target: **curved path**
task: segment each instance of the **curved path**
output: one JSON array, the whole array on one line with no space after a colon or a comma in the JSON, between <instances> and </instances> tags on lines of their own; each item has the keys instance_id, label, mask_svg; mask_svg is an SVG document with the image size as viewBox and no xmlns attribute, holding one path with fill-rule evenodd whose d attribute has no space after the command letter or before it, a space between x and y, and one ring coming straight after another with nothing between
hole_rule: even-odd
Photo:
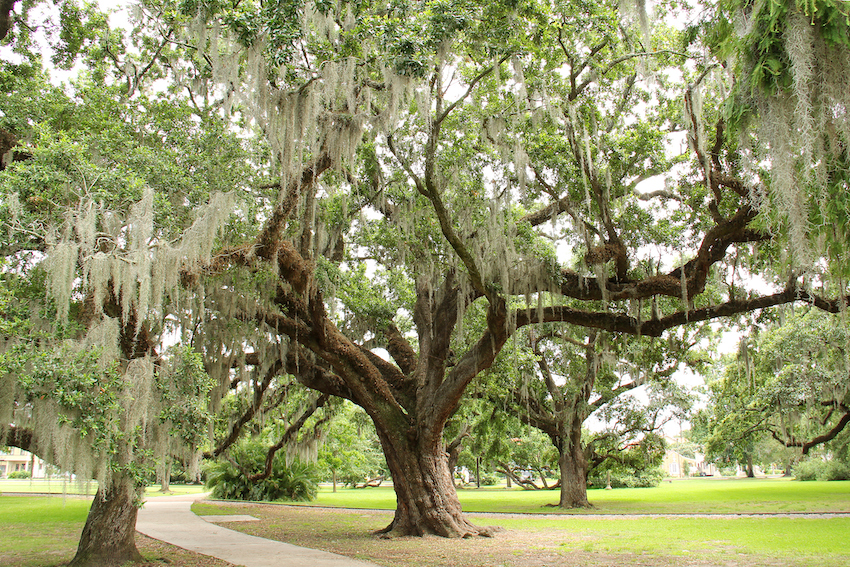
<instances>
[{"instance_id":1,"label":"curved path","mask_svg":"<svg viewBox=\"0 0 850 567\"><path fill-rule=\"evenodd\" d=\"M148 498L139 512L136 527L137 531L152 538L195 552L215 557L243 567L378 567L373 564L334 554L252 536L218 526L191 512L191 504L206 495L187 495L181 496Z\"/></svg>"}]
</instances>

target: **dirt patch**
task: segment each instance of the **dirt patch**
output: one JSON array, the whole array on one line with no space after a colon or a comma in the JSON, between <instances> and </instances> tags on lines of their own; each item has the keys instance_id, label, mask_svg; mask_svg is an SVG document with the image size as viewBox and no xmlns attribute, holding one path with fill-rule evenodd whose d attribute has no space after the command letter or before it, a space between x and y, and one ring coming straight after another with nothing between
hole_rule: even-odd
<instances>
[{"instance_id":1,"label":"dirt patch","mask_svg":"<svg viewBox=\"0 0 850 567\"><path fill-rule=\"evenodd\" d=\"M148 537L137 532L136 537L137 548L147 561L133 564L134 567L235 567L233 564L213 557L188 551L180 548Z\"/></svg>"},{"instance_id":2,"label":"dirt patch","mask_svg":"<svg viewBox=\"0 0 850 567\"><path fill-rule=\"evenodd\" d=\"M375 537L371 533L389 524L392 518L392 512L235 503L209 503L221 508L222 512L248 514L260 518L260 522L226 522L219 525L238 531L306 547L324 550L390 567L596 567L625 565L652 567L736 567L775 567L807 564L790 560L739 555L733 550L718 549L714 551L668 556L621 553L612 554L596 550L597 539L564 529L502 530L492 538L476 538L453 540L437 537L401 537L388 540Z\"/></svg>"}]
</instances>

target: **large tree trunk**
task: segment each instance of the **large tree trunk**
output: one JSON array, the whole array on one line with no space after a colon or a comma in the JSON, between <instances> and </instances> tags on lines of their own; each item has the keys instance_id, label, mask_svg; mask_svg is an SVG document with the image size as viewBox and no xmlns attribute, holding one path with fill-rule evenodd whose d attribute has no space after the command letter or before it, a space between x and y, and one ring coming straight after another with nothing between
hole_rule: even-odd
<instances>
[{"instance_id":1,"label":"large tree trunk","mask_svg":"<svg viewBox=\"0 0 850 567\"><path fill-rule=\"evenodd\" d=\"M416 535L436 535L448 537L492 536L494 528L476 526L465 520L448 464L448 456L441 442L442 426L431 427L424 435L409 435L403 432L389 430L376 423L386 459L392 478L397 499L397 506L393 522L380 532L391 536ZM437 442L419 442L424 437L437 440Z\"/></svg>"},{"instance_id":2,"label":"large tree trunk","mask_svg":"<svg viewBox=\"0 0 850 567\"><path fill-rule=\"evenodd\" d=\"M135 545L135 527L138 510L136 504L137 500L141 495L130 480L117 478L107 488L99 487L96 494L81 536L77 552L69 567L110 567L122 565L128 561L140 561L142 557Z\"/></svg>"},{"instance_id":3,"label":"large tree trunk","mask_svg":"<svg viewBox=\"0 0 850 567\"><path fill-rule=\"evenodd\" d=\"M586 508L591 506L587 497L587 481L588 465L581 442L581 422L579 422L577 431L571 431L566 435L562 435L559 450L560 488L560 495L559 508Z\"/></svg>"}]
</instances>

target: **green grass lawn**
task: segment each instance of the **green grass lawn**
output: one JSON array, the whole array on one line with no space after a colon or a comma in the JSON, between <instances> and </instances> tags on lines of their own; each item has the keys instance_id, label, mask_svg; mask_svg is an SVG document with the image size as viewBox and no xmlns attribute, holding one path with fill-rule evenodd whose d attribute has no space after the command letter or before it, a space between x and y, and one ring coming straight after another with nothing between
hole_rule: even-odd
<instances>
[{"instance_id":1,"label":"green grass lawn","mask_svg":"<svg viewBox=\"0 0 850 567\"><path fill-rule=\"evenodd\" d=\"M54 496L50 497L23 497L5 496L0 498L0 564L24 567L41 567L45 565L56 565L70 561L74 554L91 502L88 498Z\"/></svg>"},{"instance_id":2,"label":"green grass lawn","mask_svg":"<svg viewBox=\"0 0 850 567\"><path fill-rule=\"evenodd\" d=\"M459 496L465 512L503 512L514 513L627 514L650 513L668 514L689 513L766 513L789 512L850 512L850 481L813 482L799 482L787 479L709 479L700 478L664 482L654 488L592 490L587 493L594 509L562 511L547 505L557 504L558 491L529 491L518 489L492 488L459 490ZM395 498L392 486L363 489L340 489L334 494L330 488L322 487L313 505L358 508L395 509Z\"/></svg>"},{"instance_id":3,"label":"green grass lawn","mask_svg":"<svg viewBox=\"0 0 850 567\"><path fill-rule=\"evenodd\" d=\"M850 544L845 537L850 531L850 518L801 519L780 517L719 519L693 518L642 518L608 520L585 517L508 519L487 517L476 518L473 514L472 521L480 524L493 523L508 529L533 530L557 530L570 535L562 545L565 551L603 552L603 553L676 556L705 555L721 557L740 554L779 559L794 559L803 563L823 565L847 565L850 560Z\"/></svg>"},{"instance_id":4,"label":"green grass lawn","mask_svg":"<svg viewBox=\"0 0 850 567\"><path fill-rule=\"evenodd\" d=\"M66 565L74 556L91 503L91 497L71 496L0 496L0 567L58 567ZM226 567L226 562L190 552L137 534L136 543L146 560L137 567Z\"/></svg>"},{"instance_id":5,"label":"green grass lawn","mask_svg":"<svg viewBox=\"0 0 850 567\"><path fill-rule=\"evenodd\" d=\"M692 512L725 514L803 512L850 512L850 482L799 482L783 479L688 479L649 489L594 490L588 495L596 508L587 512L562 511L545 505L557 501L557 492L492 489L467 489L459 492L463 507L475 525L495 525L507 529L506 535L497 537L491 546L481 542L475 553L494 553L494 549L514 546L509 553L539 554L541 563L527 562L522 565L545 565L545 557L565 556L587 565L632 564L668 567L698 561L700 565L759 566L803 566L836 567L850 565L850 517L805 518L772 516L712 517L668 516ZM264 522L228 526L257 535L275 537L301 545L337 545L336 552L357 553L380 564L402 567L426 567L449 564L421 560L423 552L458 558L457 565L513 565L503 552L496 562L468 560L470 544L442 542L439 538L418 542L414 537L373 544L367 532L384 527L391 517L385 512L338 513L325 511L323 515L302 517L296 513L320 506L391 510L396 506L392 487L337 490L323 487L312 506L257 506L228 503L220 507L213 502L193 505L193 510L201 514L237 513L258 515ZM528 513L518 517L476 515L483 512ZM326 536L309 539L319 524ZM635 517L629 514L664 514L660 517L645 516ZM278 523L282 536L270 528ZM617 519L599 514L623 514Z\"/></svg>"},{"instance_id":6,"label":"green grass lawn","mask_svg":"<svg viewBox=\"0 0 850 567\"><path fill-rule=\"evenodd\" d=\"M82 495L95 495L98 484L94 481L79 482L60 479L2 479L0 483L0 494L7 493L22 493ZM169 495L202 493L206 489L201 485L189 485L171 484ZM146 496L152 496L163 495L158 484L146 488Z\"/></svg>"},{"instance_id":7,"label":"green grass lawn","mask_svg":"<svg viewBox=\"0 0 850 567\"><path fill-rule=\"evenodd\" d=\"M616 513L627 514L647 513L674 514L688 512L731 513L760 512L850 512L850 482L798 482L780 479L734 480L693 479L666 483L651 489L592 490L589 495L596 508L588 512L541 516L563 512L545 505L557 501L557 492L496 489L460 490L460 499L473 522L480 525L495 524L534 540L546 534L546 550L567 554L586 553L628 557L635 556L662 558L647 564L668 566L690 557L714 558L722 565L850 565L850 517L811 518L755 517L730 518L650 517L607 519L594 514ZM0 501L0 564L27 567L53 567L69 560L73 554L90 504L90 499L58 496L36 497L1 496ZM333 491L323 487L313 505L359 508L393 509L396 504L392 487ZM382 512L370 520L364 515L347 515L343 521L325 512L321 519L310 521L310 526L341 521L337 531L364 538L354 546L371 545L385 553L388 545L411 547L436 544L404 538L390 544L372 542L368 535L370 521L374 530L386 524L388 517ZM268 521L269 529L276 523L292 528L292 522L284 519L286 510L310 510L310 507L279 507L281 518ZM526 516L515 518L475 516L483 512L528 512ZM194 505L197 513L223 513L214 503ZM320 539L309 543L319 548L328 543ZM202 488L193 485L179 490L198 491ZM424 567L412 560L411 566ZM10 491L3 482L0 489Z\"/></svg>"}]
</instances>

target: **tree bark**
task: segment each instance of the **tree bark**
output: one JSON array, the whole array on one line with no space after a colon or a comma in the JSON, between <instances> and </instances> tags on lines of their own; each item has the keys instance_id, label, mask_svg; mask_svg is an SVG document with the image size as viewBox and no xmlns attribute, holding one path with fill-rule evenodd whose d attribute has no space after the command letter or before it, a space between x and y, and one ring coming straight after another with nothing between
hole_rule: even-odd
<instances>
[{"instance_id":1,"label":"tree bark","mask_svg":"<svg viewBox=\"0 0 850 567\"><path fill-rule=\"evenodd\" d=\"M437 426L440 431L425 431L426 435L412 435L383 427L375 420L397 497L397 506L393 522L378 533L390 536L413 536L434 535L452 537L492 536L495 528L474 526L464 518L448 463L448 456L441 442L442 425ZM424 437L437 442L420 441Z\"/></svg>"},{"instance_id":2,"label":"tree bark","mask_svg":"<svg viewBox=\"0 0 850 567\"><path fill-rule=\"evenodd\" d=\"M581 421L576 429L575 422L567 435L562 435L559 450L560 488L559 508L587 508L591 507L587 497L587 485L588 463L581 442Z\"/></svg>"},{"instance_id":3,"label":"tree bark","mask_svg":"<svg viewBox=\"0 0 850 567\"><path fill-rule=\"evenodd\" d=\"M160 480L161 486L160 491L164 493L170 493L170 485L172 462L170 456L166 456L163 460L161 474L162 475Z\"/></svg>"},{"instance_id":4,"label":"tree bark","mask_svg":"<svg viewBox=\"0 0 850 567\"><path fill-rule=\"evenodd\" d=\"M115 478L106 489L99 487L88 515L75 556L68 567L116 567L130 561L139 561L143 559L135 544L135 528L138 509L136 503L141 494L129 479Z\"/></svg>"}]
</instances>

